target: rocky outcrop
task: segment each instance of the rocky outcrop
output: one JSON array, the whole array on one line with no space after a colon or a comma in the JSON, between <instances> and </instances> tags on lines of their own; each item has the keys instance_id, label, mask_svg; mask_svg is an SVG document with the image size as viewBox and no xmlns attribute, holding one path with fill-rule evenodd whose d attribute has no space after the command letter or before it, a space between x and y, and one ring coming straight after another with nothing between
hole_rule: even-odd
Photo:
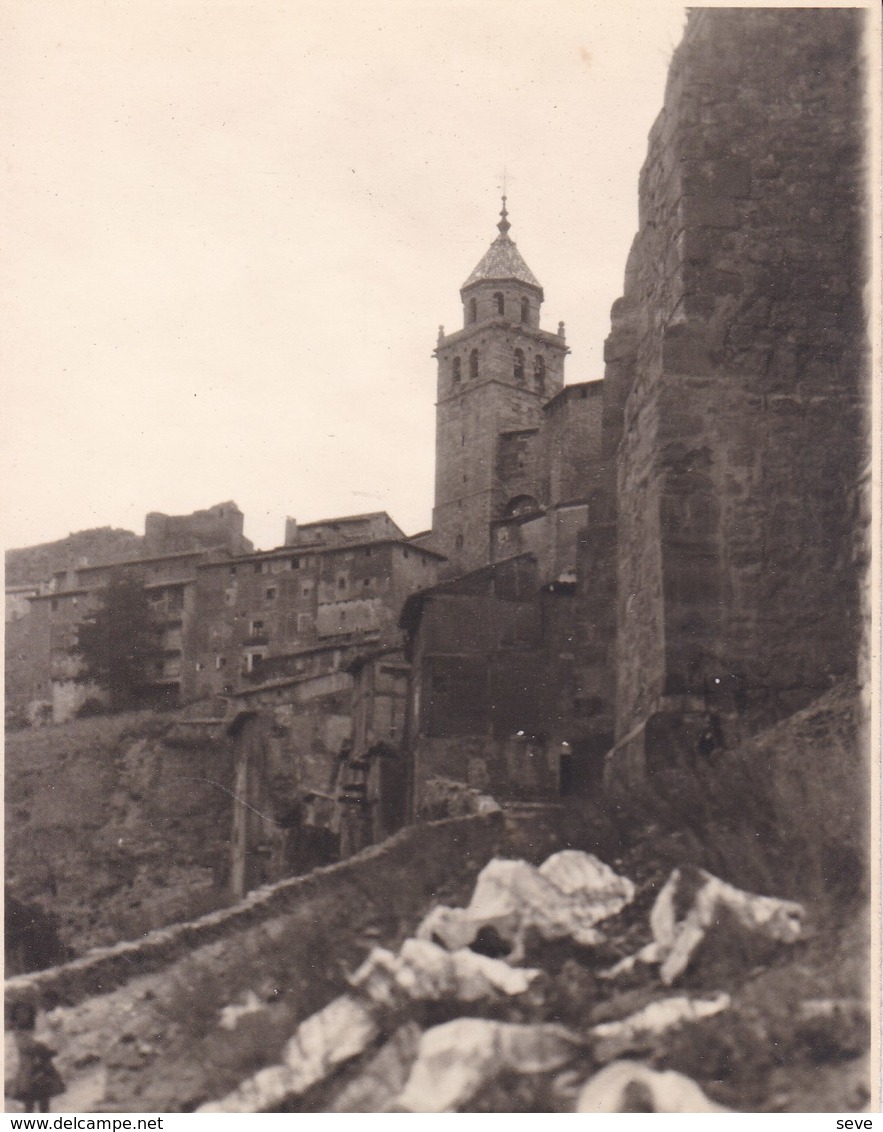
<instances>
[{"instance_id":1,"label":"rocky outcrop","mask_svg":"<svg viewBox=\"0 0 883 1132\"><path fill-rule=\"evenodd\" d=\"M5 824L6 879L12 897L57 916L60 939L77 953L196 915L230 901L226 885L232 817L232 755L224 741L186 748L170 747L162 741L172 719L140 712L72 721L67 724L20 732L7 737L5 767Z\"/></svg>"},{"instance_id":2,"label":"rocky outcrop","mask_svg":"<svg viewBox=\"0 0 883 1132\"><path fill-rule=\"evenodd\" d=\"M673 865L685 861L705 867L728 881L762 892L807 899L838 908L859 906L869 893L869 808L867 787L870 771L861 697L856 685L844 682L812 704L731 750L718 749L705 757L697 755L690 765L660 769L650 779L630 790L611 788L610 807L626 825L645 826L639 838L663 862Z\"/></svg>"},{"instance_id":3,"label":"rocky outcrop","mask_svg":"<svg viewBox=\"0 0 883 1132\"><path fill-rule=\"evenodd\" d=\"M863 291L866 279L861 44L863 11L756 9L694 9L671 68L663 111L653 129L639 192L641 229L634 245L608 348L606 424L622 423L617 459L618 561L616 773L631 781L693 753L710 723L721 729L719 745L729 746L813 701L837 677L854 677L859 648L861 555L855 548L855 497L866 459L867 341Z\"/></svg>"},{"instance_id":4,"label":"rocky outcrop","mask_svg":"<svg viewBox=\"0 0 883 1132\"><path fill-rule=\"evenodd\" d=\"M135 559L143 554L143 538L130 531L108 527L103 527L73 533L62 539L25 548L7 550L5 556L7 586L28 584L46 580L56 571L72 569L87 564Z\"/></svg>"}]
</instances>

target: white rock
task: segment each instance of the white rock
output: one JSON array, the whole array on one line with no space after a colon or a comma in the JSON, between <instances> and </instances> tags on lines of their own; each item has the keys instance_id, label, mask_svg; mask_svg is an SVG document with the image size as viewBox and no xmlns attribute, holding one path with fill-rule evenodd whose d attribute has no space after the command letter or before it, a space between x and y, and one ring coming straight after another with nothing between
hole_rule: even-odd
<instances>
[{"instance_id":1,"label":"white rock","mask_svg":"<svg viewBox=\"0 0 883 1132\"><path fill-rule=\"evenodd\" d=\"M536 929L544 939L570 938L584 947L596 944L604 938L594 925L618 912L634 898L634 884L591 855L573 849L554 854L538 869L521 860L492 859L479 875L469 907L462 909L439 906L432 910L417 930L418 939L438 938L450 951L469 946L482 927L492 927L513 946L508 961L515 964L523 958L525 934L530 927Z\"/></svg>"},{"instance_id":2,"label":"white rock","mask_svg":"<svg viewBox=\"0 0 883 1132\"><path fill-rule=\"evenodd\" d=\"M692 1079L673 1071L657 1071L639 1062L627 1061L616 1061L607 1066L589 1080L578 1096L576 1109L577 1113L615 1113L641 1111L664 1113L716 1113L732 1111L711 1101Z\"/></svg>"},{"instance_id":3,"label":"white rock","mask_svg":"<svg viewBox=\"0 0 883 1132\"><path fill-rule=\"evenodd\" d=\"M524 993L541 972L536 969L514 968L499 960L480 955L466 949L449 952L428 940L409 939L405 941L397 955L380 947L373 949L363 964L349 980L352 986L376 1003L390 1007L403 997L415 1000L439 1001L448 998L464 1002L475 1002L501 994L509 996Z\"/></svg>"},{"instance_id":4,"label":"white rock","mask_svg":"<svg viewBox=\"0 0 883 1132\"><path fill-rule=\"evenodd\" d=\"M659 894L650 915L650 925L654 940L634 956L622 961L605 973L605 977L614 977L632 968L636 962L659 963L661 981L670 986L686 969L693 955L711 928L716 927L725 909L746 930L778 942L791 943L800 938L805 912L803 906L795 902L747 893L702 870L695 870L700 882L693 895L688 911L679 920L677 910L679 888L684 882L680 869L675 869Z\"/></svg>"},{"instance_id":5,"label":"white rock","mask_svg":"<svg viewBox=\"0 0 883 1132\"><path fill-rule=\"evenodd\" d=\"M404 1111L427 1113L453 1112L468 1103L482 1085L504 1070L526 1073L550 1072L566 1064L584 1045L581 1039L563 1027L554 1024L518 1025L473 1018L461 1018L424 1032L420 1041L417 1057L405 1087L396 1101L396 1107Z\"/></svg>"},{"instance_id":6,"label":"white rock","mask_svg":"<svg viewBox=\"0 0 883 1132\"><path fill-rule=\"evenodd\" d=\"M287 1097L300 1095L308 1088L322 1080L339 1065L364 1051L377 1035L378 1029L368 1006L348 996L341 996L303 1022L285 1048L282 1063L266 1068L240 1084L235 1090L220 1100L202 1105L197 1112L260 1112L276 1106Z\"/></svg>"},{"instance_id":7,"label":"white rock","mask_svg":"<svg viewBox=\"0 0 883 1132\"><path fill-rule=\"evenodd\" d=\"M599 1024L593 1027L589 1033L604 1044L605 1057L600 1056L596 1046L596 1055L599 1060L605 1060L612 1056L617 1056L635 1044L681 1025L698 1021L715 1015L729 1008L731 1004L730 995L719 993L712 997L704 999L681 996L666 998L651 1003L639 1011L623 1019Z\"/></svg>"},{"instance_id":8,"label":"white rock","mask_svg":"<svg viewBox=\"0 0 883 1132\"><path fill-rule=\"evenodd\" d=\"M265 1008L265 1004L257 996L254 991L248 990L243 1002L230 1004L224 1007L220 1012L219 1027L233 1031L241 1017L257 1012Z\"/></svg>"},{"instance_id":9,"label":"white rock","mask_svg":"<svg viewBox=\"0 0 883 1132\"><path fill-rule=\"evenodd\" d=\"M374 1056L369 1058L356 1076L344 1084L341 1090L331 1101L327 1111L334 1113L380 1113L388 1111L405 1084L416 1056L421 1034L420 1027L412 1020L399 1028Z\"/></svg>"}]
</instances>

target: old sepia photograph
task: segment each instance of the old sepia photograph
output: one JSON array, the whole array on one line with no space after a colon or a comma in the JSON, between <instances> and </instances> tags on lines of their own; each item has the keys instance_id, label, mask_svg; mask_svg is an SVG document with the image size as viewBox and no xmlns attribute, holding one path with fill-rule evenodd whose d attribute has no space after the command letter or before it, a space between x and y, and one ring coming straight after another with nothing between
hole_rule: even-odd
<instances>
[{"instance_id":1,"label":"old sepia photograph","mask_svg":"<svg viewBox=\"0 0 883 1132\"><path fill-rule=\"evenodd\" d=\"M5 557L5 1112L61 1114L162 1114L865 1113L879 1112L879 388L880 15L876 7L712 7L571 0L9 0L0 14L5 206L2 226L3 538Z\"/></svg>"}]
</instances>

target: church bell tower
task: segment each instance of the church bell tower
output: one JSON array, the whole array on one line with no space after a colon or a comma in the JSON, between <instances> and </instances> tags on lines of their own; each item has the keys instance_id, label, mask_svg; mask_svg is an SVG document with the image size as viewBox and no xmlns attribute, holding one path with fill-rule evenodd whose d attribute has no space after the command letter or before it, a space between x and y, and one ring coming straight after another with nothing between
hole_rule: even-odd
<instances>
[{"instance_id":1,"label":"church bell tower","mask_svg":"<svg viewBox=\"0 0 883 1132\"><path fill-rule=\"evenodd\" d=\"M564 386L564 358L568 352L561 324L556 335L539 328L543 289L509 236L510 225L504 195L497 236L461 288L463 328L447 336L440 330L435 352L438 363L436 426L436 466L433 536L434 547L449 558L447 574L460 574L491 562L491 522L504 517L510 504L498 473L498 442L502 433L538 428L542 406Z\"/></svg>"}]
</instances>

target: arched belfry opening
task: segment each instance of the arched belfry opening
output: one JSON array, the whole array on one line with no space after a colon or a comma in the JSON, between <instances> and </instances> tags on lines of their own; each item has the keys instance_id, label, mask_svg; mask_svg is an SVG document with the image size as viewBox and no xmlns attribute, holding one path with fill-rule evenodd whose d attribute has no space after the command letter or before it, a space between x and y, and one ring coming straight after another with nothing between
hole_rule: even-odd
<instances>
[{"instance_id":1,"label":"arched belfry opening","mask_svg":"<svg viewBox=\"0 0 883 1132\"><path fill-rule=\"evenodd\" d=\"M534 367L534 382L536 391L541 393L545 391L546 377L546 367L544 355L537 354L535 358Z\"/></svg>"},{"instance_id":2,"label":"arched belfry opening","mask_svg":"<svg viewBox=\"0 0 883 1132\"><path fill-rule=\"evenodd\" d=\"M514 379L518 382L523 382L525 377L525 359L523 350L517 347L514 352L513 365L513 373Z\"/></svg>"}]
</instances>

